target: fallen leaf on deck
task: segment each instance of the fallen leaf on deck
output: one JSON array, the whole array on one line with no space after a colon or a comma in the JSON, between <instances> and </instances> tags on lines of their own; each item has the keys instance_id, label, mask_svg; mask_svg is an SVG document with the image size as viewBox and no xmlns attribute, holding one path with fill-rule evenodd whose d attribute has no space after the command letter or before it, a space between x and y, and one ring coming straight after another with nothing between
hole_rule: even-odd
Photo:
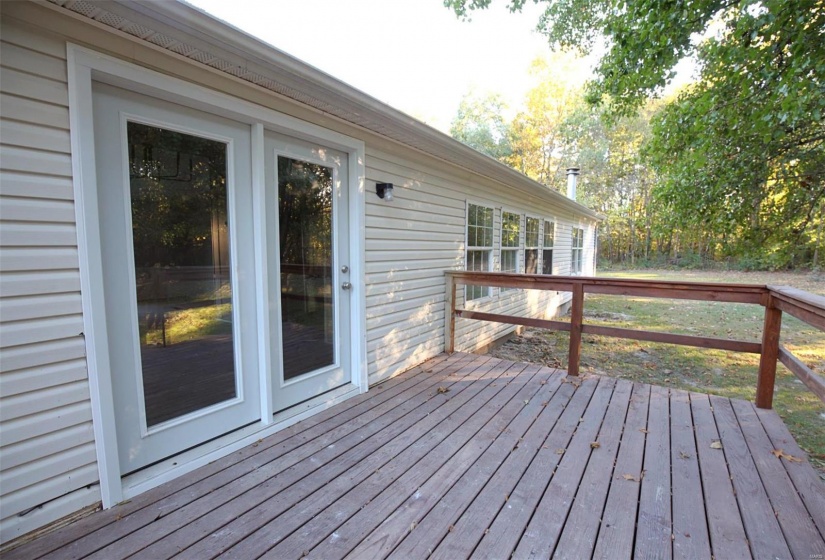
<instances>
[{"instance_id":1,"label":"fallen leaf on deck","mask_svg":"<svg viewBox=\"0 0 825 560\"><path fill-rule=\"evenodd\" d=\"M624 474L623 477L626 480L639 482L637 481L641 480L637 477L631 474Z\"/></svg>"},{"instance_id":2,"label":"fallen leaf on deck","mask_svg":"<svg viewBox=\"0 0 825 560\"><path fill-rule=\"evenodd\" d=\"M648 432L650 431L644 428L640 428L639 431L644 434L650 433Z\"/></svg>"},{"instance_id":3,"label":"fallen leaf on deck","mask_svg":"<svg viewBox=\"0 0 825 560\"><path fill-rule=\"evenodd\" d=\"M555 450L555 453L559 455L563 455L564 454L566 450L562 448Z\"/></svg>"},{"instance_id":4,"label":"fallen leaf on deck","mask_svg":"<svg viewBox=\"0 0 825 560\"><path fill-rule=\"evenodd\" d=\"M715 440L710 444L710 448L717 449L722 449L723 447L721 441L717 440Z\"/></svg>"},{"instance_id":5,"label":"fallen leaf on deck","mask_svg":"<svg viewBox=\"0 0 825 560\"><path fill-rule=\"evenodd\" d=\"M680 451L680 457L683 459L687 459L691 458L691 455L682 451Z\"/></svg>"},{"instance_id":6,"label":"fallen leaf on deck","mask_svg":"<svg viewBox=\"0 0 825 560\"><path fill-rule=\"evenodd\" d=\"M455 530L455 526L453 525L449 525L448 530L448 532L453 532Z\"/></svg>"},{"instance_id":7,"label":"fallen leaf on deck","mask_svg":"<svg viewBox=\"0 0 825 560\"><path fill-rule=\"evenodd\" d=\"M598 442L591 442L590 447L595 449L600 447L600 443Z\"/></svg>"},{"instance_id":8,"label":"fallen leaf on deck","mask_svg":"<svg viewBox=\"0 0 825 560\"><path fill-rule=\"evenodd\" d=\"M450 389L446 387L438 387L437 392L438 393L440 394L449 392Z\"/></svg>"},{"instance_id":9,"label":"fallen leaf on deck","mask_svg":"<svg viewBox=\"0 0 825 560\"><path fill-rule=\"evenodd\" d=\"M791 462L802 462L802 459L791 455L786 453L781 449L775 449L770 452L778 458L782 459L783 458Z\"/></svg>"}]
</instances>

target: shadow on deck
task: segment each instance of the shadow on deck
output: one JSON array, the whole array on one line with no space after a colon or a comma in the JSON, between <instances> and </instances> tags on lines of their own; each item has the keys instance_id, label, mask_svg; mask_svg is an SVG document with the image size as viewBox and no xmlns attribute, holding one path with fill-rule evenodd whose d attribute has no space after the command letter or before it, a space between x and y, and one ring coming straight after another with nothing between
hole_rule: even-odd
<instances>
[{"instance_id":1,"label":"shadow on deck","mask_svg":"<svg viewBox=\"0 0 825 560\"><path fill-rule=\"evenodd\" d=\"M10 552L6 558L195 558L428 558L591 558L821 558L825 551L825 488L775 412L757 409L749 402L668 389L604 377L568 378L562 371L459 353L438 357L361 395L112 509L95 514Z\"/></svg>"}]
</instances>

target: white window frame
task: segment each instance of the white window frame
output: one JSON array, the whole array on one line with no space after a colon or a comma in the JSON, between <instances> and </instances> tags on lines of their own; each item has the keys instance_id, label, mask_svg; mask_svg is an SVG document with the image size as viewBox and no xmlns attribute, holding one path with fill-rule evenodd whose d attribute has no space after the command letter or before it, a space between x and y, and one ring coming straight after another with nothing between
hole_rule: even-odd
<instances>
[{"instance_id":1,"label":"white window frame","mask_svg":"<svg viewBox=\"0 0 825 560\"><path fill-rule=\"evenodd\" d=\"M571 275L583 275L584 230L585 231L584 227L573 226L571 230ZM580 235L576 235L577 231Z\"/></svg>"},{"instance_id":2,"label":"white window frame","mask_svg":"<svg viewBox=\"0 0 825 560\"><path fill-rule=\"evenodd\" d=\"M469 257L469 252L487 252L487 272L493 271L493 258L495 246L495 207L490 204L467 200L465 207L465 259L464 268L468 271ZM491 241L489 246L483 245L470 245L470 237L469 233L470 227L479 227L470 223L470 207L473 206L491 211L491 222L490 229ZM492 297L492 289L488 286L474 286L464 285L464 291L465 303L471 301L480 301ZM475 295L475 291L480 289L480 295Z\"/></svg>"},{"instance_id":3,"label":"white window frame","mask_svg":"<svg viewBox=\"0 0 825 560\"><path fill-rule=\"evenodd\" d=\"M542 251L541 247L542 241L542 219L539 217L533 216L526 214L524 218L524 256L523 260L524 264L524 272L527 273L527 252L533 250L536 252L535 264L536 268L535 272L532 274L540 274L541 268L541 261ZM536 245L528 245L529 236L528 229L528 224L529 220L535 220L537 228L536 231Z\"/></svg>"},{"instance_id":4,"label":"white window frame","mask_svg":"<svg viewBox=\"0 0 825 560\"><path fill-rule=\"evenodd\" d=\"M252 181L259 211L248 219L253 220L257 239L262 239L266 220L266 205L262 203L264 190L264 129L270 129L303 139L318 142L347 153L349 169L350 201L350 270L353 278L363 278L365 268L365 145L362 141L230 95L72 44L67 44L68 89L73 181L80 267L81 292L90 394L102 502L104 509L182 475L278 431L287 425L351 396L351 392L338 395L294 417L281 421L273 421L268 349L269 328L262 315L268 307L266 250L260 242L255 246L256 258L264 273L257 278L258 309L258 355L261 390L261 421L125 478L121 478L119 462L103 291L103 276L93 127L92 79L245 123L250 126L252 153ZM364 336L353 336L350 370L357 393L368 389L366 341ZM354 333L366 333L366 296L361 282L354 282L352 288L352 313L348 327Z\"/></svg>"},{"instance_id":5,"label":"white window frame","mask_svg":"<svg viewBox=\"0 0 825 560\"><path fill-rule=\"evenodd\" d=\"M524 215L523 213L505 208L501 208L501 212L499 232L499 270L502 272L519 274L522 271L521 264L523 260L520 253L523 249ZM504 246L504 236L505 214L509 214L518 216L518 239L517 246ZM515 270L503 270L504 256L505 252L511 252L515 254ZM513 288L500 288L500 293L516 290Z\"/></svg>"},{"instance_id":6,"label":"white window frame","mask_svg":"<svg viewBox=\"0 0 825 560\"><path fill-rule=\"evenodd\" d=\"M541 242L541 273L545 275L553 275L553 258L555 251L555 241L556 237L557 223L556 219L544 218L542 223ZM550 273L544 273L546 263L545 262L545 252L549 250L551 253L550 265ZM550 224L552 228L552 244L548 247L546 243L547 241L547 233L546 229L548 224Z\"/></svg>"}]
</instances>

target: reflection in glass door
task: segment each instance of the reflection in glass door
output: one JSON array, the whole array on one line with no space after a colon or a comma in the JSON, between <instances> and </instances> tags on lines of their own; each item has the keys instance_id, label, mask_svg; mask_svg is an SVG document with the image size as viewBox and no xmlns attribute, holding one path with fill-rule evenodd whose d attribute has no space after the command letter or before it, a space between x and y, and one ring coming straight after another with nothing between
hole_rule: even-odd
<instances>
[{"instance_id":1,"label":"reflection in glass door","mask_svg":"<svg viewBox=\"0 0 825 560\"><path fill-rule=\"evenodd\" d=\"M273 329L270 345L272 360L272 400L275 412L283 411L351 382L350 368L351 348L350 319L352 278L349 267L349 195L346 181L348 166L346 153L268 131L265 135L265 174L268 221L266 242L273 258L269 261L267 279L270 294L274 295L269 317Z\"/></svg>"},{"instance_id":2,"label":"reflection in glass door","mask_svg":"<svg viewBox=\"0 0 825 560\"><path fill-rule=\"evenodd\" d=\"M284 379L289 380L335 363L334 329L335 293L333 286L333 263L332 211L333 173L331 168L278 155L279 232L280 246L281 307Z\"/></svg>"},{"instance_id":3,"label":"reflection in glass door","mask_svg":"<svg viewBox=\"0 0 825 560\"><path fill-rule=\"evenodd\" d=\"M132 122L127 126L132 220L132 232L145 416L148 427L236 397L232 324L232 295L227 214L226 143Z\"/></svg>"},{"instance_id":4,"label":"reflection in glass door","mask_svg":"<svg viewBox=\"0 0 825 560\"><path fill-rule=\"evenodd\" d=\"M106 339L109 358L120 471L124 476L261 419L259 367L257 362L254 233L250 220L234 218L253 215L250 126L108 85L95 83L93 99L97 197Z\"/></svg>"}]
</instances>

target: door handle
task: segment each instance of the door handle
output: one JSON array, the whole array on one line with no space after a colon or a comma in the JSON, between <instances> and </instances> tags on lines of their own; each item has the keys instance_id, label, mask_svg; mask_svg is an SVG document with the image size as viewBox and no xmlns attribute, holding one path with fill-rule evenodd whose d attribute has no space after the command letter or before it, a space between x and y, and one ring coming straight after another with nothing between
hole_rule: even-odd
<instances>
[{"instance_id":1,"label":"door handle","mask_svg":"<svg viewBox=\"0 0 825 560\"><path fill-rule=\"evenodd\" d=\"M349 282L344 282L343 284L342 282L341 288L345 290L349 290L352 288L352 284Z\"/></svg>"}]
</instances>

